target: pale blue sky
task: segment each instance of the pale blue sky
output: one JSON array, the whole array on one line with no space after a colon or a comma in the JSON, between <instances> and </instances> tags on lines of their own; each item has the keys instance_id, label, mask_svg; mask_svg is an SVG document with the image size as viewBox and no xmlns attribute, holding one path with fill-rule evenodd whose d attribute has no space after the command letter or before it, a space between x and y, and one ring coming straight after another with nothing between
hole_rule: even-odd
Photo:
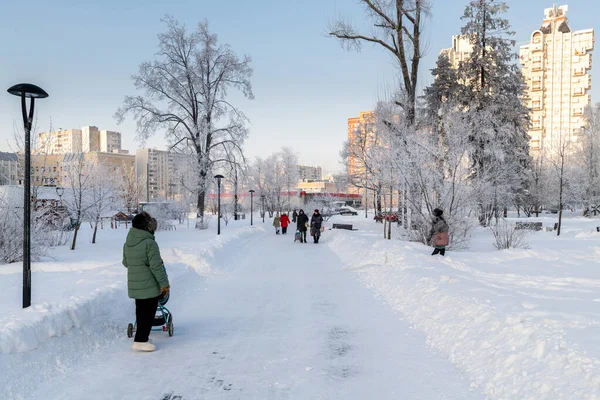
<instances>
[{"instance_id":1,"label":"pale blue sky","mask_svg":"<svg viewBox=\"0 0 600 400\"><path fill-rule=\"evenodd\" d=\"M248 156L266 156L284 146L290 146L298 152L302 163L320 165L327 171L340 169L339 152L347 133L347 118L357 115L362 110L371 109L377 98L393 84L395 71L388 56L378 48L366 45L361 53L343 51L336 40L326 37L328 21L340 16L359 24L364 24L361 6L354 0L164 0L106 0L102 1L60 0L1 0L0 5L0 88L5 95L0 95L0 150L9 150L14 121L20 124L20 101L4 91L11 85L22 82L34 83L45 89L51 96L37 103L38 130L48 130L51 120L54 128L79 128L84 125L95 125L102 129L122 131L124 147L133 152L140 144L135 141L135 122L131 119L118 126L112 117L126 94L135 94L130 78L142 61L151 60L156 50L156 35L165 28L159 20L168 13L190 26L203 19L209 20L211 30L219 35L220 41L229 43L237 53L252 55L255 73L252 79L256 100L250 101L232 95L232 101L251 118L250 133L246 146ZM427 25L428 53L421 64L420 84L428 84L432 80L430 72L441 49L451 46L451 35L459 33L462 23L460 17L468 0L433 0L432 16ZM528 42L531 31L541 26L544 8L552 7L553 2L544 0L509 0L509 15L518 43ZM574 0L567 3L570 9L568 15L572 29L598 28L598 0ZM147 145L163 148L163 137L160 132Z\"/></svg>"}]
</instances>

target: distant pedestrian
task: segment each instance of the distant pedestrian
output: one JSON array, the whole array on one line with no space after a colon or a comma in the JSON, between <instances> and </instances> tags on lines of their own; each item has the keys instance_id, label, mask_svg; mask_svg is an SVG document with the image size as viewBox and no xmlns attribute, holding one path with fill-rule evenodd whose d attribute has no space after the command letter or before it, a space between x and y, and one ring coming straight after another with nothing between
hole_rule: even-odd
<instances>
[{"instance_id":1,"label":"distant pedestrian","mask_svg":"<svg viewBox=\"0 0 600 400\"><path fill-rule=\"evenodd\" d=\"M274 218L273 221L273 225L275 228L277 236L278 235L280 234L280 229L281 225L280 221L280 217L279 213L276 213Z\"/></svg>"},{"instance_id":2,"label":"distant pedestrian","mask_svg":"<svg viewBox=\"0 0 600 400\"><path fill-rule=\"evenodd\" d=\"M449 243L449 227L446 221L443 216L443 211L437 207L433 212L432 226L430 232L429 239L428 241L432 243L435 248L432 254L433 255L441 254L440 255L444 256L446 247Z\"/></svg>"},{"instance_id":3,"label":"distant pedestrian","mask_svg":"<svg viewBox=\"0 0 600 400\"><path fill-rule=\"evenodd\" d=\"M159 300L168 294L170 290L168 277L154 234L157 228L157 221L146 212L142 212L134 217L123 248L123 264L127 269L128 296L135 300L136 310L136 321L137 327L133 346L133 350L152 352L156 346L148 341Z\"/></svg>"},{"instance_id":4,"label":"distant pedestrian","mask_svg":"<svg viewBox=\"0 0 600 400\"><path fill-rule=\"evenodd\" d=\"M297 220L297 230L300 232L301 236L301 240L300 238L301 243L307 243L306 237L307 235L308 224L309 220L307 215L306 215L302 209L300 209L298 213Z\"/></svg>"},{"instance_id":5,"label":"distant pedestrian","mask_svg":"<svg viewBox=\"0 0 600 400\"><path fill-rule=\"evenodd\" d=\"M292 216L292 222L295 223L296 223L298 215L297 211L294 208Z\"/></svg>"},{"instance_id":6,"label":"distant pedestrian","mask_svg":"<svg viewBox=\"0 0 600 400\"><path fill-rule=\"evenodd\" d=\"M320 214L318 209L315 209L313 214L311 218L310 226L311 230L311 236L313 237L314 243L318 243L321 234L323 219L322 215Z\"/></svg>"},{"instance_id":7,"label":"distant pedestrian","mask_svg":"<svg viewBox=\"0 0 600 400\"><path fill-rule=\"evenodd\" d=\"M288 217L286 213L282 213L280 220L280 222L282 230L282 234L284 235L287 233L287 229L290 223L289 217Z\"/></svg>"}]
</instances>

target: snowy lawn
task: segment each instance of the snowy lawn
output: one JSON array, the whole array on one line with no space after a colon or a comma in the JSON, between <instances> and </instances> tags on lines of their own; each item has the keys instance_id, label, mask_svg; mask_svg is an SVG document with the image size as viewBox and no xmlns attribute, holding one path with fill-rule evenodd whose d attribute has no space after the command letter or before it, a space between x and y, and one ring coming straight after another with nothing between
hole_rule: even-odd
<instances>
[{"instance_id":1,"label":"snowy lawn","mask_svg":"<svg viewBox=\"0 0 600 400\"><path fill-rule=\"evenodd\" d=\"M383 226L361 216L337 216L328 222L352 222L359 231L331 231L325 241L344 261L345 268L357 274L360 280L395 309L417 329L425 333L430 344L444 353L450 360L467 373L473 382L493 399L600 399L600 235L595 229L600 223L599 219L588 219L571 216L563 220L563 228L560 238L553 232L535 232L528 235L529 249L495 250L490 230L479 229L474 232L470 248L462 251L448 251L445 257L430 255L432 249L420 244L382 239ZM544 226L553 226L558 216L550 214L523 220L543 222Z\"/></svg>"}]
</instances>

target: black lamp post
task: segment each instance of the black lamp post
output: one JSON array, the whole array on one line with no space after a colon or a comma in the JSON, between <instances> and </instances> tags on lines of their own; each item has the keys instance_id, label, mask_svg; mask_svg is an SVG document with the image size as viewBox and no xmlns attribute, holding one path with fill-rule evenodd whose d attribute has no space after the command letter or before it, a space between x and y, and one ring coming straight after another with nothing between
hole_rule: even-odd
<instances>
[{"instance_id":1,"label":"black lamp post","mask_svg":"<svg viewBox=\"0 0 600 400\"><path fill-rule=\"evenodd\" d=\"M251 227L253 224L253 196L255 192L255 190L251 189L249 191L251 195Z\"/></svg>"},{"instance_id":2,"label":"black lamp post","mask_svg":"<svg viewBox=\"0 0 600 400\"><path fill-rule=\"evenodd\" d=\"M264 204L265 196L264 194L262 195L261 196L262 211L262 215L263 223L265 222L265 208Z\"/></svg>"},{"instance_id":3,"label":"black lamp post","mask_svg":"<svg viewBox=\"0 0 600 400\"><path fill-rule=\"evenodd\" d=\"M217 175L213 178L217 179L218 187L218 235L220 235L220 226L221 216L220 197L221 179L225 177L223 176L219 174L220 175Z\"/></svg>"},{"instance_id":4,"label":"black lamp post","mask_svg":"<svg viewBox=\"0 0 600 400\"><path fill-rule=\"evenodd\" d=\"M31 190L30 186L31 182L31 132L34 110L35 98L45 98L49 96L44 90L35 85L22 83L11 87L7 90L10 94L21 97L21 104L25 135L24 148L25 157L24 176L24 221L23 244L23 308L28 308L31 304L31 235L30 227L31 205ZM26 98L30 98L30 108L28 114L27 109Z\"/></svg>"}]
</instances>

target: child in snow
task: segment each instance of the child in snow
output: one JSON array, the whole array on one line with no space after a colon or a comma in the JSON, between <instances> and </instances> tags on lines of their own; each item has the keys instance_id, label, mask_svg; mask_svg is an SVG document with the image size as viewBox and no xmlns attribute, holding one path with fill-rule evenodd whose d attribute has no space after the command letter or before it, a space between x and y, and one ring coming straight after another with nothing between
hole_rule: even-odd
<instances>
[{"instance_id":1,"label":"child in snow","mask_svg":"<svg viewBox=\"0 0 600 400\"><path fill-rule=\"evenodd\" d=\"M449 237L448 233L449 229L448 225L442 215L443 211L438 208L433 210L432 228L431 228L429 238L429 243L433 238L433 244L435 248L432 254L433 255L439 254L443 256L445 255L445 249L449 242Z\"/></svg>"},{"instance_id":2,"label":"child in snow","mask_svg":"<svg viewBox=\"0 0 600 400\"><path fill-rule=\"evenodd\" d=\"M282 213L280 220L280 222L282 230L282 234L285 235L287 232L287 227L289 226L290 222L289 218L286 213Z\"/></svg>"},{"instance_id":3,"label":"child in snow","mask_svg":"<svg viewBox=\"0 0 600 400\"><path fill-rule=\"evenodd\" d=\"M127 269L128 294L130 298L135 299L137 328L132 349L139 351L154 351L156 346L149 341L149 336L160 297L161 298L169 293L170 287L167 273L160 255L160 251L155 239L154 233L157 228L157 221L146 212L142 212L134 217L123 248L123 264Z\"/></svg>"},{"instance_id":4,"label":"child in snow","mask_svg":"<svg viewBox=\"0 0 600 400\"><path fill-rule=\"evenodd\" d=\"M277 236L278 235L279 235L280 232L279 232L281 224L280 219L279 213L276 213L273 221L273 225L275 228Z\"/></svg>"}]
</instances>

